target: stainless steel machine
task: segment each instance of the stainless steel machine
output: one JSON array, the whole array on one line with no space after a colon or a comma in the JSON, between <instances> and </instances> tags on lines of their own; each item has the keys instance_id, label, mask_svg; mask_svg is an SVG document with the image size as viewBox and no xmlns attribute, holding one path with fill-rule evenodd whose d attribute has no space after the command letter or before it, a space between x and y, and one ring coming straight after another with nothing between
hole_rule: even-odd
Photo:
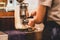
<instances>
[{"instance_id":1,"label":"stainless steel machine","mask_svg":"<svg viewBox=\"0 0 60 40\"><path fill-rule=\"evenodd\" d=\"M20 17L22 20L22 24L26 24L28 22L27 17L28 19L28 10L27 6L28 8L28 3L21 3L20 6Z\"/></svg>"},{"instance_id":2,"label":"stainless steel machine","mask_svg":"<svg viewBox=\"0 0 60 40\"><path fill-rule=\"evenodd\" d=\"M19 30L27 30L28 31L28 30L31 31L31 28L29 28L29 26L27 25L28 24L29 13L28 13L28 3L23 2L22 0L17 0L20 4L19 4L20 6L19 7L20 9L18 18L19 17L19 20L21 20L19 21L20 22L20 24L18 23L16 27L17 29L19 29ZM18 25L19 24L19 26ZM17 7L18 8L18 7ZM17 17L16 17L17 18ZM18 20L18 19L17 20ZM17 27L18 27L18 28Z\"/></svg>"}]
</instances>

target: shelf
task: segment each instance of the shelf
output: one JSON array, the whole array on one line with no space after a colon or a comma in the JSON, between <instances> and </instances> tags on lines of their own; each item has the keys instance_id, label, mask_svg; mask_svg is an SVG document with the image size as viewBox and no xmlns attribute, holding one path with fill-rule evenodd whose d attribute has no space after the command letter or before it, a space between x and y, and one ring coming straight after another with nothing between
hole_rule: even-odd
<instances>
[{"instance_id":1,"label":"shelf","mask_svg":"<svg viewBox=\"0 0 60 40\"><path fill-rule=\"evenodd\" d=\"M0 16L0 18L14 18L14 16Z\"/></svg>"},{"instance_id":2,"label":"shelf","mask_svg":"<svg viewBox=\"0 0 60 40\"><path fill-rule=\"evenodd\" d=\"M5 2L0 2L0 9L5 9ZM2 4L3 6L4 7L1 6Z\"/></svg>"}]
</instances>

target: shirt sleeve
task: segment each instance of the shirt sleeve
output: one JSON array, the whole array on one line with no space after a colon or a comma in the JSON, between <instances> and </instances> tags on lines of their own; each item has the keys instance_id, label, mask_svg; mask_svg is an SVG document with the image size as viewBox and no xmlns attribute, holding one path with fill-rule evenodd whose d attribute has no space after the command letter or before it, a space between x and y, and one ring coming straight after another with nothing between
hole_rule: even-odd
<instances>
[{"instance_id":1,"label":"shirt sleeve","mask_svg":"<svg viewBox=\"0 0 60 40\"><path fill-rule=\"evenodd\" d=\"M52 0L39 0L40 5L42 5L46 6L51 7L52 3Z\"/></svg>"}]
</instances>

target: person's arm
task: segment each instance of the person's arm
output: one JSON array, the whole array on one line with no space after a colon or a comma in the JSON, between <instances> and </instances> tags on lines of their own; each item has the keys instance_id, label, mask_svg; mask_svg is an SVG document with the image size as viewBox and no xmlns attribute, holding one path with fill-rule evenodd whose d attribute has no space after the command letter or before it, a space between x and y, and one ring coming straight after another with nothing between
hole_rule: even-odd
<instances>
[{"instance_id":1,"label":"person's arm","mask_svg":"<svg viewBox=\"0 0 60 40\"><path fill-rule=\"evenodd\" d=\"M41 23L43 20L46 12L46 8L49 7L51 7L52 1L53 0L42 0L44 1L40 0L39 0L39 4L37 8L35 14L36 12L36 14L33 19L29 20L29 21L28 25L32 27L36 24L34 23ZM33 14L34 14L34 13L33 12Z\"/></svg>"},{"instance_id":2,"label":"person's arm","mask_svg":"<svg viewBox=\"0 0 60 40\"><path fill-rule=\"evenodd\" d=\"M34 17L35 22L37 23L41 23L43 20L46 12L46 8L49 7L51 7L52 3L53 0L39 0L39 4L37 9L36 12L36 17Z\"/></svg>"},{"instance_id":3,"label":"person's arm","mask_svg":"<svg viewBox=\"0 0 60 40\"><path fill-rule=\"evenodd\" d=\"M35 23L41 23L43 21L45 14L46 10L46 6L41 5L40 4L34 13L33 11L33 14L36 13L35 17L33 19L29 20L29 21L28 25L32 27L34 27Z\"/></svg>"},{"instance_id":4,"label":"person's arm","mask_svg":"<svg viewBox=\"0 0 60 40\"><path fill-rule=\"evenodd\" d=\"M36 11L36 16L34 18L35 23L41 23L43 21L46 11L46 6L42 5L38 5L38 7Z\"/></svg>"}]
</instances>

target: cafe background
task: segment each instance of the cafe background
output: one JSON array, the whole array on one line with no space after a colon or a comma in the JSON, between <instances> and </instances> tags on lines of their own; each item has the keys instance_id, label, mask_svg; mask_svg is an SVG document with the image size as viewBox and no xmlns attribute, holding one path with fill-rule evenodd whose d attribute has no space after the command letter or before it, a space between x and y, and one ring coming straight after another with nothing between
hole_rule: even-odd
<instances>
[{"instance_id":1,"label":"cafe background","mask_svg":"<svg viewBox=\"0 0 60 40\"><path fill-rule=\"evenodd\" d=\"M8 30L13 29L14 25L14 11L10 11L6 12L5 8L7 5L7 0L0 0L0 30L4 31L3 30ZM4 29L2 29L2 28L3 28Z\"/></svg>"},{"instance_id":2,"label":"cafe background","mask_svg":"<svg viewBox=\"0 0 60 40\"><path fill-rule=\"evenodd\" d=\"M0 40L2 40L2 39L5 40L6 39L7 40L9 39L9 40L41 40L41 38L42 37L41 35L44 27L43 23L41 23L41 25L39 24L36 27L37 27L37 29L39 29L38 31L35 32L27 32L25 33L25 32L20 32L20 30L16 30L16 28L15 28L15 14L17 14L18 15L19 12L19 8L18 7L19 6L19 3L16 0L12 0L12 2L10 0L0 0L0 31L3 31L3 33L2 34L7 33L7 35L4 36L3 34L4 38L2 38L2 36L0 36L1 38ZM38 1L36 1L35 2L31 0L28 1L27 0L23 0L28 3L30 2L30 4L28 5L29 7L28 7L28 11L30 14L33 10L35 10L35 8L37 7ZM18 23L17 24L21 21L17 21ZM18 16L17 16L17 19L18 19ZM20 26L20 25L17 25L17 26ZM1 32L0 32L0 35L1 35ZM37 3L34 3L37 2ZM35 4L35 6L34 5ZM34 7L32 8L32 7ZM41 27L39 28L39 27ZM7 35L9 35L7 36ZM10 1L10 2L9 1ZM17 8L16 8L17 7ZM38 26L38 27L37 27ZM5 37L6 37L6 38ZM5 38L5 39L4 38Z\"/></svg>"},{"instance_id":3,"label":"cafe background","mask_svg":"<svg viewBox=\"0 0 60 40\"><path fill-rule=\"evenodd\" d=\"M15 21L14 18L15 13L14 10L16 9L18 11L20 10L15 7L18 6L19 3L15 0L12 0L12 4L8 2L11 0L0 0L0 22L1 20L0 24L1 28L0 29L4 27L3 31L6 27L4 26L7 26L7 29L6 30L11 28L12 29L13 29L15 25L14 22ZM34 1L34 0L33 1L31 0L26 1L28 0L24 0L25 3L29 3L28 6L28 12L29 14L34 10L37 8L38 2L37 0ZM17 13L17 15L18 15L18 14Z\"/></svg>"}]
</instances>

